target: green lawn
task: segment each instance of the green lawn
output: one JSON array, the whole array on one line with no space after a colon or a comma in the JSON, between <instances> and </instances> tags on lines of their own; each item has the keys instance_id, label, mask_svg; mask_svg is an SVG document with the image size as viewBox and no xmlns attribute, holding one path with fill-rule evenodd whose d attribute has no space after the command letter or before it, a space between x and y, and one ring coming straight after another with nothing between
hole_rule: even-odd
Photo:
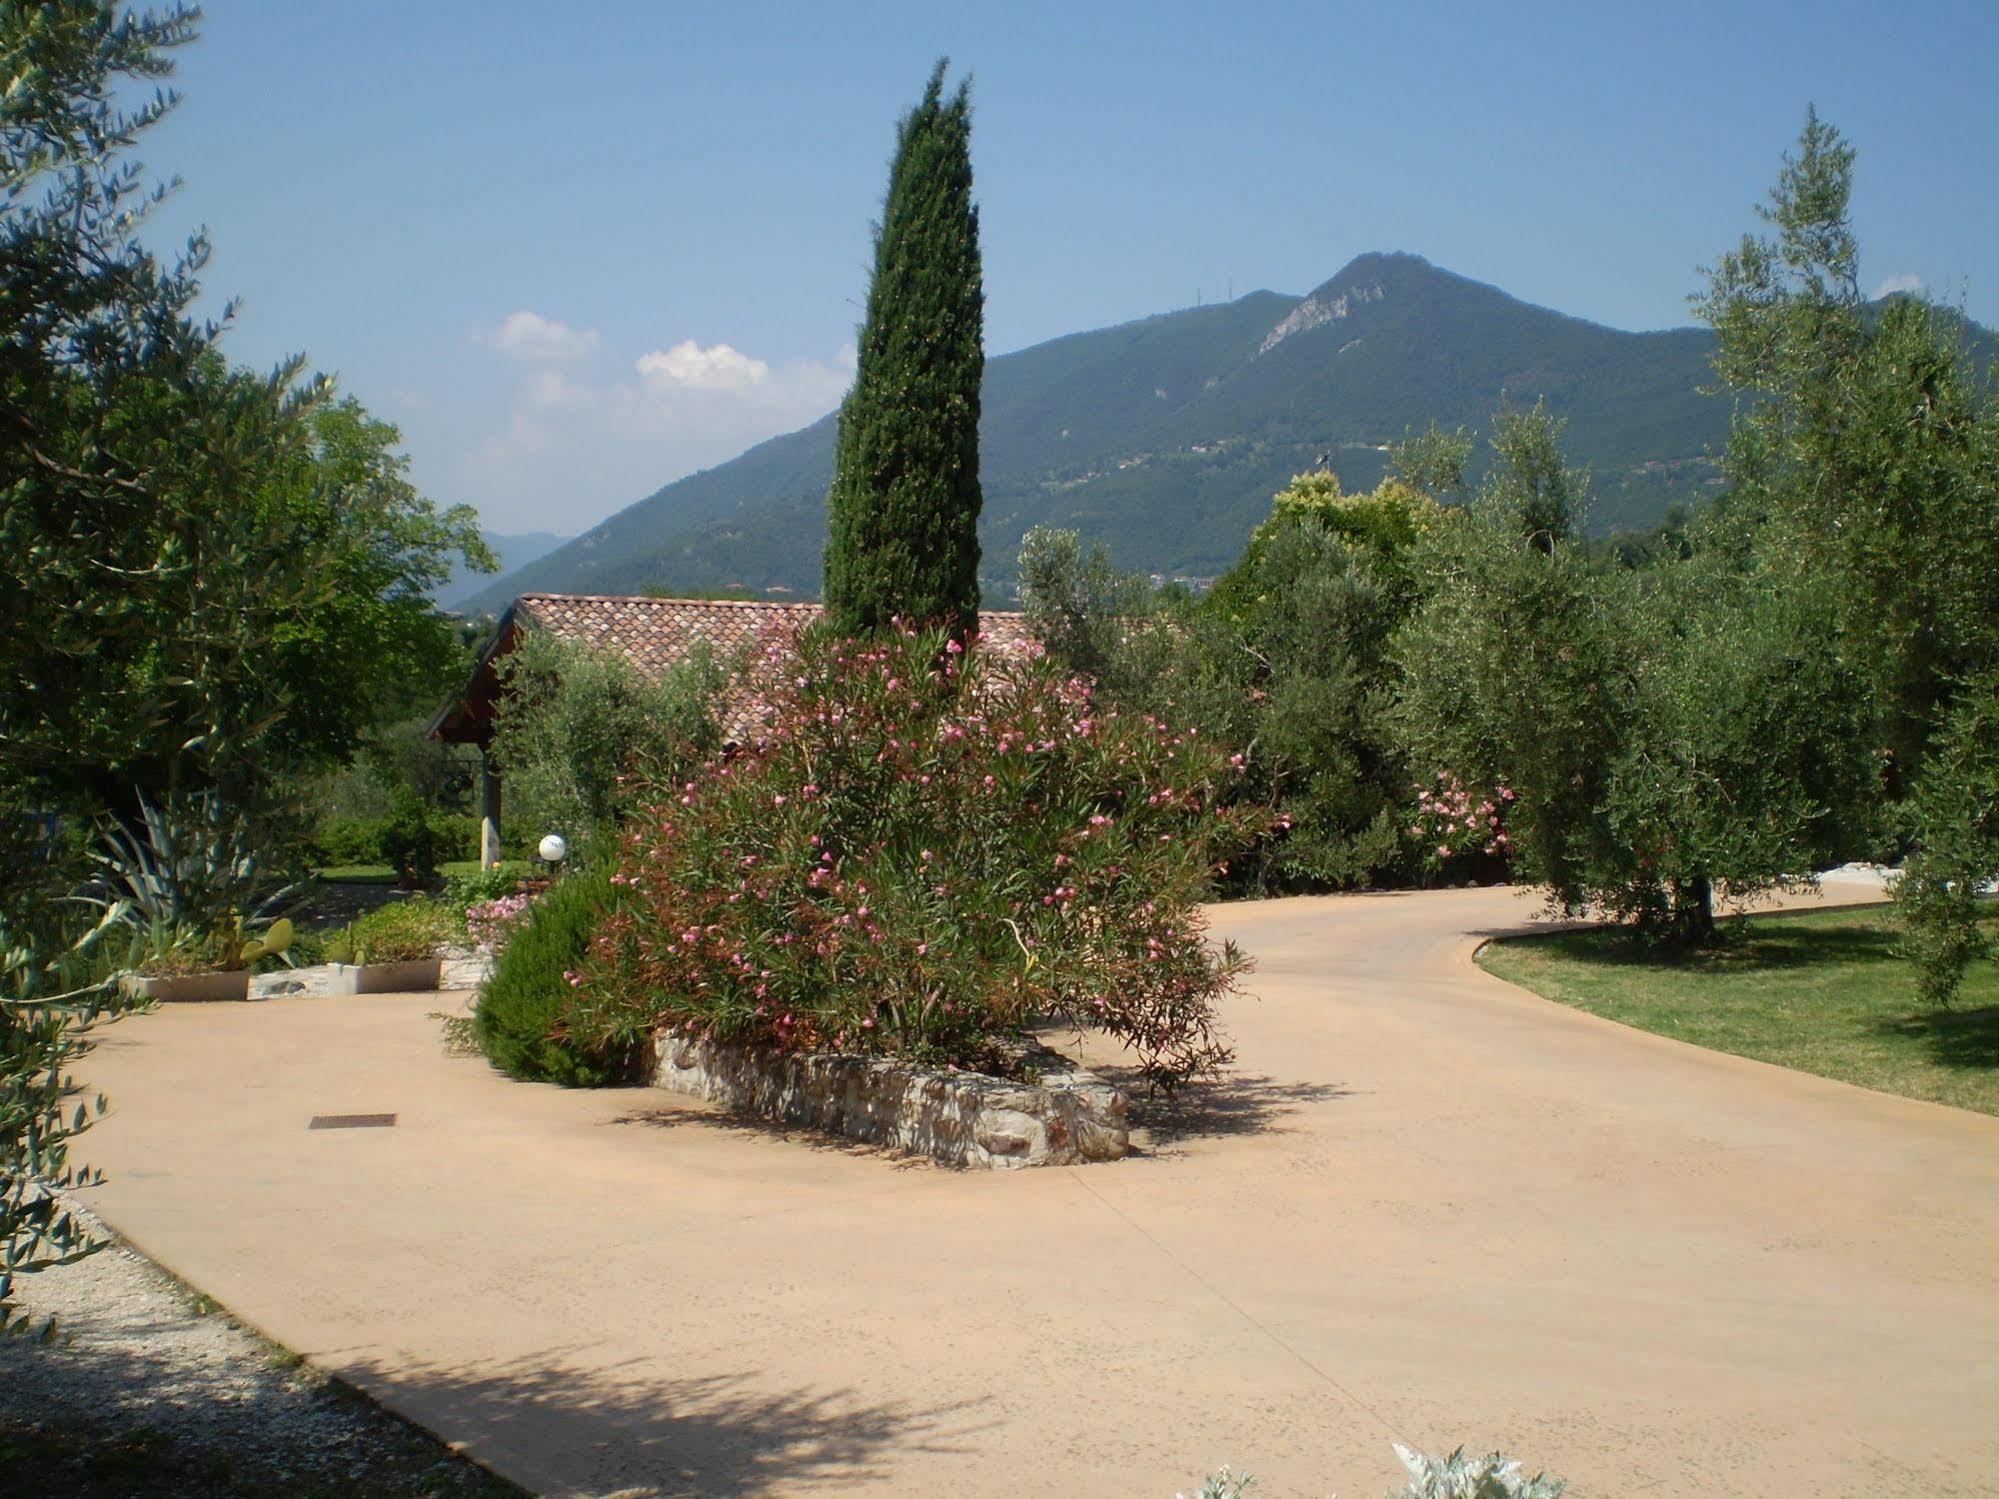
<instances>
[{"instance_id":1,"label":"green lawn","mask_svg":"<svg viewBox=\"0 0 1999 1499\"><path fill-rule=\"evenodd\" d=\"M316 872L319 879L330 884L393 884L396 878L393 868L385 864L374 865L330 866ZM438 866L440 874L447 878L476 875L481 870L477 860L464 861L445 861Z\"/></svg>"},{"instance_id":2,"label":"green lawn","mask_svg":"<svg viewBox=\"0 0 1999 1499\"><path fill-rule=\"evenodd\" d=\"M1999 1114L1999 964L1974 964L1951 1010L1934 1010L1917 1000L1911 967L1893 954L1898 929L1890 908L1749 916L1731 922L1730 942L1715 952L1670 959L1615 931L1601 929L1497 941L1484 947L1478 960L1489 972L1555 1001L1664 1036L1904 1096ZM1999 910L1986 917L1999 930Z\"/></svg>"}]
</instances>

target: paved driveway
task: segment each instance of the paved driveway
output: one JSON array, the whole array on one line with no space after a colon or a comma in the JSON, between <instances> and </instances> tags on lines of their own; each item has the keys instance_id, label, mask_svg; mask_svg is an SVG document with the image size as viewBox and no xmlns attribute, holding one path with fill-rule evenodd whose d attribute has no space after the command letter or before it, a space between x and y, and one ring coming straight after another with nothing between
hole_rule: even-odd
<instances>
[{"instance_id":1,"label":"paved driveway","mask_svg":"<svg viewBox=\"0 0 1999 1499\"><path fill-rule=\"evenodd\" d=\"M1379 1494L1397 1474L1388 1444L1501 1446L1569 1477L1576 1495L1990 1495L1999 1446L1999 1120L1867 1092L1660 1040L1542 1002L1471 967L1472 934L1525 921L1532 901L1505 890L1284 900L1215 913L1261 964L1231 1015L1240 1068L1158 1127L1144 1156L1112 1165L1006 1174L959 1173L731 1124L701 1106L644 1091L576 1092L510 1083L439 1046L438 995L173 1008L116 1025L87 1068L117 1111L86 1143L111 1178L96 1203L136 1243L254 1324L538 1490L560 1494L1169 1495L1225 1460L1258 1471L1269 1495ZM395 1112L395 1128L308 1132L312 1114Z\"/></svg>"}]
</instances>

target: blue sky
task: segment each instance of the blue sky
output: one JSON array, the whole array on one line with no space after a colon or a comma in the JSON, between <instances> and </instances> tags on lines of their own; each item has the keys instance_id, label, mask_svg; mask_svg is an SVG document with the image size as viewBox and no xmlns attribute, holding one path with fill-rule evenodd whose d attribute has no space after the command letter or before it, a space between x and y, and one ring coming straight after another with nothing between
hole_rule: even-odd
<instances>
[{"instance_id":1,"label":"blue sky","mask_svg":"<svg viewBox=\"0 0 1999 1499\"><path fill-rule=\"evenodd\" d=\"M1303 294L1366 250L1405 249L1527 299L1624 328L1681 325L1700 266L1740 238L1812 100L1860 149L1855 212L1869 288L1913 276L1988 323L1999 319L1999 138L1991 116L1999 9L1989 4L1090 4L693 4L210 0L202 40L179 57L183 107L148 139L143 159L186 184L149 233L162 245L204 222L216 243L207 288L243 301L228 349L253 366L299 351L404 431L418 481L435 499L476 503L493 529L579 531L668 481L831 410L844 387L895 122L942 53L974 75L974 157L984 236L990 353L1261 287Z\"/></svg>"}]
</instances>

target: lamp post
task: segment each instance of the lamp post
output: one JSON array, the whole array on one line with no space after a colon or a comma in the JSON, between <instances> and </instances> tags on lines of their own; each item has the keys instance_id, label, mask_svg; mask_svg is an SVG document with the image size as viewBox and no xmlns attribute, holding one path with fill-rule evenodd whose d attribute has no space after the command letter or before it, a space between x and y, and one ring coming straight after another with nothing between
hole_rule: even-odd
<instances>
[{"instance_id":1,"label":"lamp post","mask_svg":"<svg viewBox=\"0 0 1999 1499\"><path fill-rule=\"evenodd\" d=\"M560 834L551 833L544 836L538 845L538 852L541 859L552 866L559 866L568 852L566 841Z\"/></svg>"}]
</instances>

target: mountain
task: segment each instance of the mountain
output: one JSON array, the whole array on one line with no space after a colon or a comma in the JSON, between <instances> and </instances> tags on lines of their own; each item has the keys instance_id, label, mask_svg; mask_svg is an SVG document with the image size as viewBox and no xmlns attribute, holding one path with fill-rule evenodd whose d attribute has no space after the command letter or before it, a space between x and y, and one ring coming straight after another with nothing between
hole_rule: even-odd
<instances>
[{"instance_id":1,"label":"mountain","mask_svg":"<svg viewBox=\"0 0 1999 1499\"><path fill-rule=\"evenodd\" d=\"M1692 498L1719 483L1712 459L1728 434L1727 402L1697 392L1708 379L1712 335L1701 329L1625 333L1535 306L1406 254L1366 254L1304 298L1266 292L1055 340L987 362L982 429L984 579L989 599L1008 594L1020 537L1036 523L1073 528L1106 543L1119 566L1170 575L1214 575L1228 566L1280 487L1326 455L1347 489L1372 487L1384 471L1386 444L1432 421L1482 432L1502 398L1526 406L1541 397L1567 422L1570 459L1593 470L1593 531L1651 525L1672 501ZM472 596L472 605L496 610L523 591L624 592L740 587L815 597L837 418L832 416L675 482Z\"/></svg>"},{"instance_id":2,"label":"mountain","mask_svg":"<svg viewBox=\"0 0 1999 1499\"><path fill-rule=\"evenodd\" d=\"M505 534L488 532L484 538L499 562L498 578L503 579L566 543L571 538L549 532ZM456 567L452 577L437 590L435 600L438 607L447 611L460 609L464 602L494 586L495 575L470 572L461 562Z\"/></svg>"}]
</instances>

